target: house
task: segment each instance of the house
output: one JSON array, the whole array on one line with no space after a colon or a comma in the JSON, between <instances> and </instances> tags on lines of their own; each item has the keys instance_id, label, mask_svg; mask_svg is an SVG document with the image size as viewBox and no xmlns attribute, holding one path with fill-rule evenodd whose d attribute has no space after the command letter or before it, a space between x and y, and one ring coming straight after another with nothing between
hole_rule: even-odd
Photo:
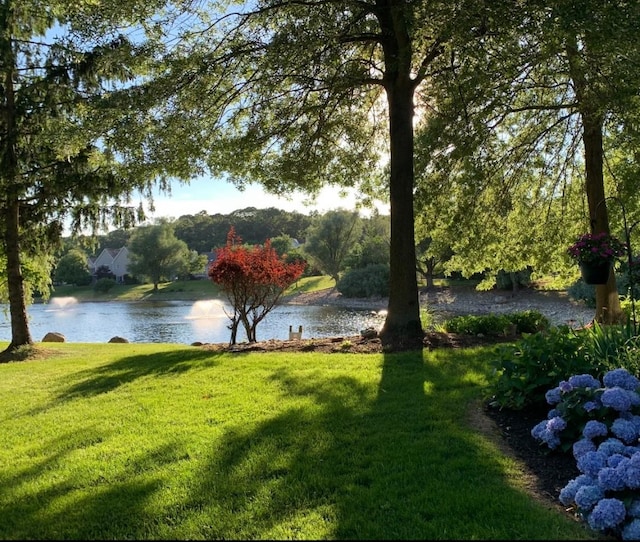
<instances>
[{"instance_id":1,"label":"house","mask_svg":"<svg viewBox=\"0 0 640 542\"><path fill-rule=\"evenodd\" d=\"M103 266L107 267L115 277L117 282L124 282L124 277L128 272L128 249L124 246L119 249L105 248L92 263L90 269L93 275L98 269Z\"/></svg>"}]
</instances>

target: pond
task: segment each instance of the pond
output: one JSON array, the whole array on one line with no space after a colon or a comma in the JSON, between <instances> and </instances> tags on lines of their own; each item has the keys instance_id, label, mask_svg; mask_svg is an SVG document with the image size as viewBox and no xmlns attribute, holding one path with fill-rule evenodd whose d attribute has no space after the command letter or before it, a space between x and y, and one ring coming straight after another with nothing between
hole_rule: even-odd
<instances>
[{"instance_id":1,"label":"pond","mask_svg":"<svg viewBox=\"0 0 640 542\"><path fill-rule=\"evenodd\" d=\"M225 313L230 307L220 300L131 302L77 302L74 298L53 298L48 304L35 304L28 307L31 334L34 341L39 342L49 331L63 334L68 342L83 342L96 343L107 342L114 336L125 337L129 342L166 343L181 343L190 344L197 341L205 343L225 343L230 340L229 319ZM289 338L290 325L295 332L302 326L302 339L356 335L363 329L370 327L380 328L384 322L384 314L366 310L354 310L331 306L279 305L258 324L257 337L258 341L272 339L285 340ZM12 336L7 312L0 324L0 340L9 341ZM246 334L240 325L237 342L246 341Z\"/></svg>"}]
</instances>

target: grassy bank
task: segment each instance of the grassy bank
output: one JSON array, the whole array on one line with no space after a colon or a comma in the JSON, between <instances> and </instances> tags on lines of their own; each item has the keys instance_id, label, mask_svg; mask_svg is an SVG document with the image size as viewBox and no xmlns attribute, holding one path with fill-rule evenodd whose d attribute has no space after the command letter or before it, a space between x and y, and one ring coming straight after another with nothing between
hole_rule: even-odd
<instances>
[{"instance_id":1,"label":"grassy bank","mask_svg":"<svg viewBox=\"0 0 640 542\"><path fill-rule=\"evenodd\" d=\"M133 301L156 300L196 300L216 298L221 296L219 289L211 280L178 280L169 282L160 283L156 292L151 284L133 285L116 285L106 293L95 291L92 286L59 285L54 287L50 297L64 297L71 296L81 301ZM286 290L285 295L291 295L334 287L334 281L327 276L303 278Z\"/></svg>"},{"instance_id":2,"label":"grassy bank","mask_svg":"<svg viewBox=\"0 0 640 542\"><path fill-rule=\"evenodd\" d=\"M490 349L425 351L421 353L369 354L211 353L201 349L167 344L47 344L47 358L0 365L1 446L0 451L0 539L9 539L556 539L590 539L591 534L559 510L537 502L523 489L524 481L519 464L501 454L493 442L473 428L468 415L488 383Z\"/></svg>"}]
</instances>

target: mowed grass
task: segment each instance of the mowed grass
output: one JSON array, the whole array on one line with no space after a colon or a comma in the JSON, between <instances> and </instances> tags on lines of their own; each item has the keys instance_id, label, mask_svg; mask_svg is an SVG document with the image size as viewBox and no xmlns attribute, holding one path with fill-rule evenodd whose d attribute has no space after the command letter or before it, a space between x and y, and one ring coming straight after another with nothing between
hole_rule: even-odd
<instances>
[{"instance_id":1,"label":"mowed grass","mask_svg":"<svg viewBox=\"0 0 640 542\"><path fill-rule=\"evenodd\" d=\"M500 453L495 444L474 428L469 415L486 385L491 348L386 354L252 353L212 353L200 348L166 344L48 344L39 346L40 358L0 365L0 539L467 539L595 539L593 534L560 510L535 500L524 490L521 465Z\"/></svg>"}]
</instances>

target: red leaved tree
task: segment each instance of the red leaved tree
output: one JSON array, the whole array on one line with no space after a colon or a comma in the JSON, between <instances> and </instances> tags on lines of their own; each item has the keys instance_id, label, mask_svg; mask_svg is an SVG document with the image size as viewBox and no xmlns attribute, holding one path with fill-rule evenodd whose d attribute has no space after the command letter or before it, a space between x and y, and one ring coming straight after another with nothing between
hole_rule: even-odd
<instances>
[{"instance_id":1,"label":"red leaved tree","mask_svg":"<svg viewBox=\"0 0 640 542\"><path fill-rule=\"evenodd\" d=\"M232 226L227 236L227 244L216 251L216 260L209 266L208 275L212 281L221 287L233 308L233 315L228 315L231 321L230 327L231 332L230 345L236 344L238 326L242 322L249 342L256 342L256 327L275 306L288 286L294 283L303 273L306 262L296 262L286 263L284 257L279 257L268 239L263 246L258 245L251 247L243 246Z\"/></svg>"}]
</instances>

